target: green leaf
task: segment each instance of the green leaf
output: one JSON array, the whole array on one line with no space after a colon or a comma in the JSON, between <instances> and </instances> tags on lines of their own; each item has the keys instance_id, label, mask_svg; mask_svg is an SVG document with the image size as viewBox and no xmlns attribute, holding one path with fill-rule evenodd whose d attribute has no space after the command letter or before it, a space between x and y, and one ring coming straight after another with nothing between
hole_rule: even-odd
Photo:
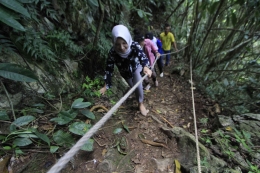
<instances>
[{"instance_id":1,"label":"green leaf","mask_svg":"<svg viewBox=\"0 0 260 173\"><path fill-rule=\"evenodd\" d=\"M118 134L124 129L120 128L117 128L113 131L114 134Z\"/></svg>"},{"instance_id":2,"label":"green leaf","mask_svg":"<svg viewBox=\"0 0 260 173\"><path fill-rule=\"evenodd\" d=\"M227 86L229 85L229 81L225 78L223 81L224 85Z\"/></svg>"},{"instance_id":3,"label":"green leaf","mask_svg":"<svg viewBox=\"0 0 260 173\"><path fill-rule=\"evenodd\" d=\"M90 119L94 120L95 119L95 115L89 110L81 110L80 112L84 115Z\"/></svg>"},{"instance_id":4,"label":"green leaf","mask_svg":"<svg viewBox=\"0 0 260 173\"><path fill-rule=\"evenodd\" d=\"M58 145L62 146L69 147L73 146L75 142L71 135L68 133L64 132L61 130L58 131L53 134L53 139Z\"/></svg>"},{"instance_id":5,"label":"green leaf","mask_svg":"<svg viewBox=\"0 0 260 173\"><path fill-rule=\"evenodd\" d=\"M98 7L99 5L97 0L88 0L88 1L91 7L92 6Z\"/></svg>"},{"instance_id":6,"label":"green leaf","mask_svg":"<svg viewBox=\"0 0 260 173\"><path fill-rule=\"evenodd\" d=\"M15 154L17 155L24 154L22 150L19 148L15 148Z\"/></svg>"},{"instance_id":7,"label":"green leaf","mask_svg":"<svg viewBox=\"0 0 260 173\"><path fill-rule=\"evenodd\" d=\"M13 149L9 146L4 146L3 149L6 150L10 150Z\"/></svg>"},{"instance_id":8,"label":"green leaf","mask_svg":"<svg viewBox=\"0 0 260 173\"><path fill-rule=\"evenodd\" d=\"M26 138L17 138L13 141L13 145L20 146L27 146L31 144L32 142L30 139Z\"/></svg>"},{"instance_id":9,"label":"green leaf","mask_svg":"<svg viewBox=\"0 0 260 173\"><path fill-rule=\"evenodd\" d=\"M49 121L53 121L60 125L63 125L68 123L74 119L77 115L77 114L78 113L74 112L71 113L67 111L63 111L59 113L58 116L59 117L53 118Z\"/></svg>"},{"instance_id":10,"label":"green leaf","mask_svg":"<svg viewBox=\"0 0 260 173\"><path fill-rule=\"evenodd\" d=\"M34 134L35 132L35 135L45 142L50 146L50 140L47 135L44 134L39 132L35 129Z\"/></svg>"},{"instance_id":11,"label":"green leaf","mask_svg":"<svg viewBox=\"0 0 260 173\"><path fill-rule=\"evenodd\" d=\"M39 138L34 134L19 134L18 137L25 138Z\"/></svg>"},{"instance_id":12,"label":"green leaf","mask_svg":"<svg viewBox=\"0 0 260 173\"><path fill-rule=\"evenodd\" d=\"M16 81L29 82L34 82L38 80L36 75L31 71L24 68L16 64L6 63L0 63L0 76Z\"/></svg>"},{"instance_id":13,"label":"green leaf","mask_svg":"<svg viewBox=\"0 0 260 173\"><path fill-rule=\"evenodd\" d=\"M41 103L36 104L32 105L34 107L45 107L45 105Z\"/></svg>"},{"instance_id":14,"label":"green leaf","mask_svg":"<svg viewBox=\"0 0 260 173\"><path fill-rule=\"evenodd\" d=\"M77 99L72 103L71 108L78 108L76 109L81 108L85 108L91 105L91 103L89 102L83 102L83 98L79 98Z\"/></svg>"},{"instance_id":15,"label":"green leaf","mask_svg":"<svg viewBox=\"0 0 260 173\"><path fill-rule=\"evenodd\" d=\"M122 124L125 130L129 133L130 133L130 131L128 127L128 126L123 123Z\"/></svg>"},{"instance_id":16,"label":"green leaf","mask_svg":"<svg viewBox=\"0 0 260 173\"><path fill-rule=\"evenodd\" d=\"M9 116L7 115L6 111L0 111L0 120L10 120Z\"/></svg>"},{"instance_id":17,"label":"green leaf","mask_svg":"<svg viewBox=\"0 0 260 173\"><path fill-rule=\"evenodd\" d=\"M10 129L12 132L13 128L12 126L15 126L15 130L17 126L20 127L28 124L34 120L35 120L35 117L34 116L26 115L28 116L23 116L18 118L11 124Z\"/></svg>"},{"instance_id":18,"label":"green leaf","mask_svg":"<svg viewBox=\"0 0 260 173\"><path fill-rule=\"evenodd\" d=\"M29 18L30 18L30 14L28 13L27 9L23 7L20 3L14 0L10 1L11 0L1 0L0 3L10 9L11 9L16 12L20 13Z\"/></svg>"},{"instance_id":19,"label":"green leaf","mask_svg":"<svg viewBox=\"0 0 260 173\"><path fill-rule=\"evenodd\" d=\"M82 147L81 150L88 151L93 151L93 147L94 141L93 139L89 139Z\"/></svg>"},{"instance_id":20,"label":"green leaf","mask_svg":"<svg viewBox=\"0 0 260 173\"><path fill-rule=\"evenodd\" d=\"M59 148L58 146L52 146L51 145L50 150L51 153L55 153Z\"/></svg>"},{"instance_id":21,"label":"green leaf","mask_svg":"<svg viewBox=\"0 0 260 173\"><path fill-rule=\"evenodd\" d=\"M79 135L83 135L88 131L91 126L90 124L87 124L83 122L76 122L72 124L69 126L69 131L75 134Z\"/></svg>"},{"instance_id":22,"label":"green leaf","mask_svg":"<svg viewBox=\"0 0 260 173\"><path fill-rule=\"evenodd\" d=\"M6 136L2 135L0 135L0 140L2 140L6 138Z\"/></svg>"},{"instance_id":23,"label":"green leaf","mask_svg":"<svg viewBox=\"0 0 260 173\"><path fill-rule=\"evenodd\" d=\"M141 10L137 10L137 12L140 18L143 18L143 11Z\"/></svg>"},{"instance_id":24,"label":"green leaf","mask_svg":"<svg viewBox=\"0 0 260 173\"><path fill-rule=\"evenodd\" d=\"M15 15L10 11L1 6L0 7L0 21L1 21L7 25L11 26L11 27L21 31L25 31L25 28L16 20L15 19Z\"/></svg>"},{"instance_id":25,"label":"green leaf","mask_svg":"<svg viewBox=\"0 0 260 173\"><path fill-rule=\"evenodd\" d=\"M24 3L32 3L36 1L34 0L18 0L19 2Z\"/></svg>"},{"instance_id":26,"label":"green leaf","mask_svg":"<svg viewBox=\"0 0 260 173\"><path fill-rule=\"evenodd\" d=\"M31 112L39 113L40 114L44 113L44 111L40 109L34 108L30 110L32 111Z\"/></svg>"}]
</instances>

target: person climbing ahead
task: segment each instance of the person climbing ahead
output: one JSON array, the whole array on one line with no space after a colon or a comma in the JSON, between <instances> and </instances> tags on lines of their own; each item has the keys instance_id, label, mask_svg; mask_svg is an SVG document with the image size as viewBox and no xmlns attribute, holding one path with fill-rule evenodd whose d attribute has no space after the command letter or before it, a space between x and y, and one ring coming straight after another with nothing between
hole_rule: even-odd
<instances>
[{"instance_id":1,"label":"person climbing ahead","mask_svg":"<svg viewBox=\"0 0 260 173\"><path fill-rule=\"evenodd\" d=\"M106 64L105 77L104 76L105 82L105 86L99 90L102 95L106 92L107 88L108 89L112 86L111 79L114 69L114 65L116 65L121 75L126 81L131 88L142 78L141 72L147 74L150 78L152 73L149 61L147 57L138 43L132 41L132 38L128 28L123 25L117 25L113 27L112 31L113 45L109 52ZM138 105L140 111L142 115L146 116L149 111L145 107L143 102L144 100L143 88L142 83L135 89L135 94L139 104Z\"/></svg>"},{"instance_id":2,"label":"person climbing ahead","mask_svg":"<svg viewBox=\"0 0 260 173\"><path fill-rule=\"evenodd\" d=\"M134 36L134 41L138 42L142 48L148 58L151 65L152 67L155 62L157 56L158 57L160 57L160 54L158 52L158 48L154 46L153 42L149 39L145 39L145 37L141 34ZM152 79L156 87L158 86L158 80L156 79L156 75L155 68L153 68L152 71ZM145 80L146 85L145 89L148 90L150 87L149 80L147 77ZM156 57L155 56L156 54Z\"/></svg>"},{"instance_id":3,"label":"person climbing ahead","mask_svg":"<svg viewBox=\"0 0 260 173\"><path fill-rule=\"evenodd\" d=\"M166 55L166 59L165 66L168 66L170 59L170 54L167 53L170 53L171 48L172 44L177 52L178 50L177 46L173 33L169 31L171 30L169 29L171 29L169 24L165 24L164 29L164 33L163 31L160 35L160 39L162 43L163 49L164 54L168 54Z\"/></svg>"},{"instance_id":4,"label":"person climbing ahead","mask_svg":"<svg viewBox=\"0 0 260 173\"><path fill-rule=\"evenodd\" d=\"M163 54L162 43L160 39L155 37L153 34L154 33L149 32L145 34L145 38L148 39L152 40L157 49L160 54ZM163 77L163 61L161 55L159 58L158 56L157 65L159 70L160 76L161 77Z\"/></svg>"}]
</instances>

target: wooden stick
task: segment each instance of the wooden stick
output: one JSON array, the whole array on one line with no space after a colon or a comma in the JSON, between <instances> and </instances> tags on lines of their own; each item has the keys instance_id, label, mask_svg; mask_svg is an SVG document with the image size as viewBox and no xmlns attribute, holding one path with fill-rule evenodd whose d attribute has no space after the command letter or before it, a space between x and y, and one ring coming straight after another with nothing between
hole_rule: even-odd
<instances>
[{"instance_id":1,"label":"wooden stick","mask_svg":"<svg viewBox=\"0 0 260 173\"><path fill-rule=\"evenodd\" d=\"M140 139L143 143L148 144L153 146L157 146L164 147L168 149L169 149L166 145L161 143L155 142L148 140L140 138Z\"/></svg>"},{"instance_id":2,"label":"wooden stick","mask_svg":"<svg viewBox=\"0 0 260 173\"><path fill-rule=\"evenodd\" d=\"M101 108L107 112L109 111L107 108L101 105L95 105L97 106L93 106L90 110L90 112L93 112L95 109L100 108Z\"/></svg>"},{"instance_id":3,"label":"wooden stick","mask_svg":"<svg viewBox=\"0 0 260 173\"><path fill-rule=\"evenodd\" d=\"M154 110L151 110L158 115L167 123L173 128L174 126L167 120Z\"/></svg>"}]
</instances>

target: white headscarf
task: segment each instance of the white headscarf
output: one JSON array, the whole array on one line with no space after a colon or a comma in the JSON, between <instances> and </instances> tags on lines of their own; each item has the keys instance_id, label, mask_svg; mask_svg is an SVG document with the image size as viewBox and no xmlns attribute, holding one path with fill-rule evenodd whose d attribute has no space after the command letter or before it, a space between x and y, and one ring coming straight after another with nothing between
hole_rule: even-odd
<instances>
[{"instance_id":1,"label":"white headscarf","mask_svg":"<svg viewBox=\"0 0 260 173\"><path fill-rule=\"evenodd\" d=\"M117 25L112 29L113 43L115 45L117 38L120 37L124 39L127 43L128 44L128 48L126 52L125 53L121 53L119 52L115 49L116 52L123 58L127 58L128 56L131 52L130 45L131 47L132 42L132 38L130 33L128 29L128 28L123 25Z\"/></svg>"}]
</instances>

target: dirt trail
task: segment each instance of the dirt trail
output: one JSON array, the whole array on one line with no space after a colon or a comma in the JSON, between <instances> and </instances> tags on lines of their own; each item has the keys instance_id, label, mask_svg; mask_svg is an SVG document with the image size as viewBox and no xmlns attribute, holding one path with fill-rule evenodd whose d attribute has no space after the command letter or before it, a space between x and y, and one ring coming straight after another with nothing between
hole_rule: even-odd
<instances>
[{"instance_id":1,"label":"dirt trail","mask_svg":"<svg viewBox=\"0 0 260 173\"><path fill-rule=\"evenodd\" d=\"M161 131L160 127L164 124L169 127L177 126L185 128L189 132L193 134L194 128L190 83L178 74L172 74L173 62L172 65L168 66L164 69L164 77L160 77L157 73L159 84L158 88L152 85L149 91L145 91L145 105L150 111L146 117L141 115L137 108L137 103L134 97L127 99L119 109L117 113L110 118L105 124L94 136L95 143L93 152L80 151L66 166L61 172L66 173L80 173L91 172L96 173L99 165L103 160L108 151L115 145L117 139L124 139L126 142L126 150L122 145L117 152L117 147L114 148L122 159L118 164L116 172L156 172L157 168L155 162L163 158L173 158L180 154L177 149L175 140L169 140L167 136ZM22 173L37 172L46 172L55 162L58 156L50 155L43 155L42 161L36 158L41 158L40 154L30 163ZM194 89L197 120L206 117L206 100ZM174 170L174 164L169 164L166 171L169 172ZM117 128L123 128L122 132L118 134L114 134L113 131ZM128 158L128 167L119 167ZM104 105L109 105L104 100L100 100L100 103ZM38 166L34 169L31 169L36 162ZM198 128L202 128L199 122L198 123Z\"/></svg>"}]
</instances>

